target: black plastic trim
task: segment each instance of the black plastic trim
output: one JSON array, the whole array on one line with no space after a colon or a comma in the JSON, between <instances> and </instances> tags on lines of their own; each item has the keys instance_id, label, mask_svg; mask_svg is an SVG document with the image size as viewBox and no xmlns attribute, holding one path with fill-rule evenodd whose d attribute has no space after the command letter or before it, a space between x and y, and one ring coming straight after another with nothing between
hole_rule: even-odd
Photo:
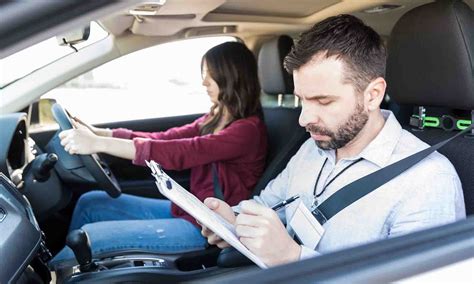
<instances>
[{"instance_id":1,"label":"black plastic trim","mask_svg":"<svg viewBox=\"0 0 474 284\"><path fill-rule=\"evenodd\" d=\"M435 269L450 264L474 257L474 217L471 218L443 226L422 231L399 237L361 246L282 266L224 277L206 279L206 283L265 283L295 283L322 282L362 283L373 282L380 283L391 282Z\"/></svg>"}]
</instances>

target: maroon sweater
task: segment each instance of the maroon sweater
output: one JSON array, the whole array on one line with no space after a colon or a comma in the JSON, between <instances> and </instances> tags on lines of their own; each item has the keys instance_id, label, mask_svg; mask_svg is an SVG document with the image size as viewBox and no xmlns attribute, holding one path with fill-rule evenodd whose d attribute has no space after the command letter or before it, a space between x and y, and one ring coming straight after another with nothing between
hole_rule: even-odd
<instances>
[{"instance_id":1,"label":"maroon sweater","mask_svg":"<svg viewBox=\"0 0 474 284\"><path fill-rule=\"evenodd\" d=\"M121 128L113 130L113 136L118 138L133 139L136 150L135 158L132 163L139 165L145 165L145 160L154 160L167 170L178 170L191 169L190 186L190 191L202 201L206 198L214 196L214 189L212 173L212 163L216 163L219 183L223 192L225 201L232 206L237 204L242 200L247 199L263 172L267 150L267 137L265 125L261 119L256 116L236 120L224 129L215 134L211 134L200 136L200 126L206 117L205 115L184 126L172 128L166 131L153 133L137 132ZM195 219L173 203L172 212L173 216L183 218L197 225Z\"/></svg>"}]
</instances>

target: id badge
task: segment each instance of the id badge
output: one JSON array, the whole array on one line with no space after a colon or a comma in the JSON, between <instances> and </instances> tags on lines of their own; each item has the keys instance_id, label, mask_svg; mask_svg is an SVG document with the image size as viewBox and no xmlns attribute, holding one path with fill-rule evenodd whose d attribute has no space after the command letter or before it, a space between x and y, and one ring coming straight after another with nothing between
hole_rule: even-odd
<instances>
[{"instance_id":1,"label":"id badge","mask_svg":"<svg viewBox=\"0 0 474 284\"><path fill-rule=\"evenodd\" d=\"M325 231L321 224L317 220L311 213L309 209L300 201L289 223L290 226L304 246L315 249L322 237Z\"/></svg>"}]
</instances>

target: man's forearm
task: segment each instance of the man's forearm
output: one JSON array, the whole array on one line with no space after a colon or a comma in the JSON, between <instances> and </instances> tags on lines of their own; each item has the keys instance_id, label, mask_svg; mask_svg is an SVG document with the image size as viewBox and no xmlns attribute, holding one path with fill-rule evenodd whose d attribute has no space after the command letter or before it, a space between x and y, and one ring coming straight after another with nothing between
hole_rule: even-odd
<instances>
[{"instance_id":1,"label":"man's forearm","mask_svg":"<svg viewBox=\"0 0 474 284\"><path fill-rule=\"evenodd\" d=\"M111 155L122 158L132 160L135 158L136 149L133 140L124 139L108 137L100 137L97 146L97 152L105 153Z\"/></svg>"}]
</instances>

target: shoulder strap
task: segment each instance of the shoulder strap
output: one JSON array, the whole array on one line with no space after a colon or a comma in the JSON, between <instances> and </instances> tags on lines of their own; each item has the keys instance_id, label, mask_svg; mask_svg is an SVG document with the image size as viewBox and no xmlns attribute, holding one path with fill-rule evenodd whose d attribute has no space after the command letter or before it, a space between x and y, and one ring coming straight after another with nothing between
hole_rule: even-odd
<instances>
[{"instance_id":1,"label":"shoulder strap","mask_svg":"<svg viewBox=\"0 0 474 284\"><path fill-rule=\"evenodd\" d=\"M217 171L216 164L214 163L212 163L212 170L214 189L214 197L215 197L221 200L224 200L224 197L223 192L219 184Z\"/></svg>"},{"instance_id":2,"label":"shoulder strap","mask_svg":"<svg viewBox=\"0 0 474 284\"><path fill-rule=\"evenodd\" d=\"M313 214L318 220L322 224L351 204L378 188L382 185L399 175L429 155L454 139L473 129L474 125L473 123L472 125L454 136L437 144L416 153L361 178L345 186L331 196L317 207L313 212Z\"/></svg>"}]
</instances>

